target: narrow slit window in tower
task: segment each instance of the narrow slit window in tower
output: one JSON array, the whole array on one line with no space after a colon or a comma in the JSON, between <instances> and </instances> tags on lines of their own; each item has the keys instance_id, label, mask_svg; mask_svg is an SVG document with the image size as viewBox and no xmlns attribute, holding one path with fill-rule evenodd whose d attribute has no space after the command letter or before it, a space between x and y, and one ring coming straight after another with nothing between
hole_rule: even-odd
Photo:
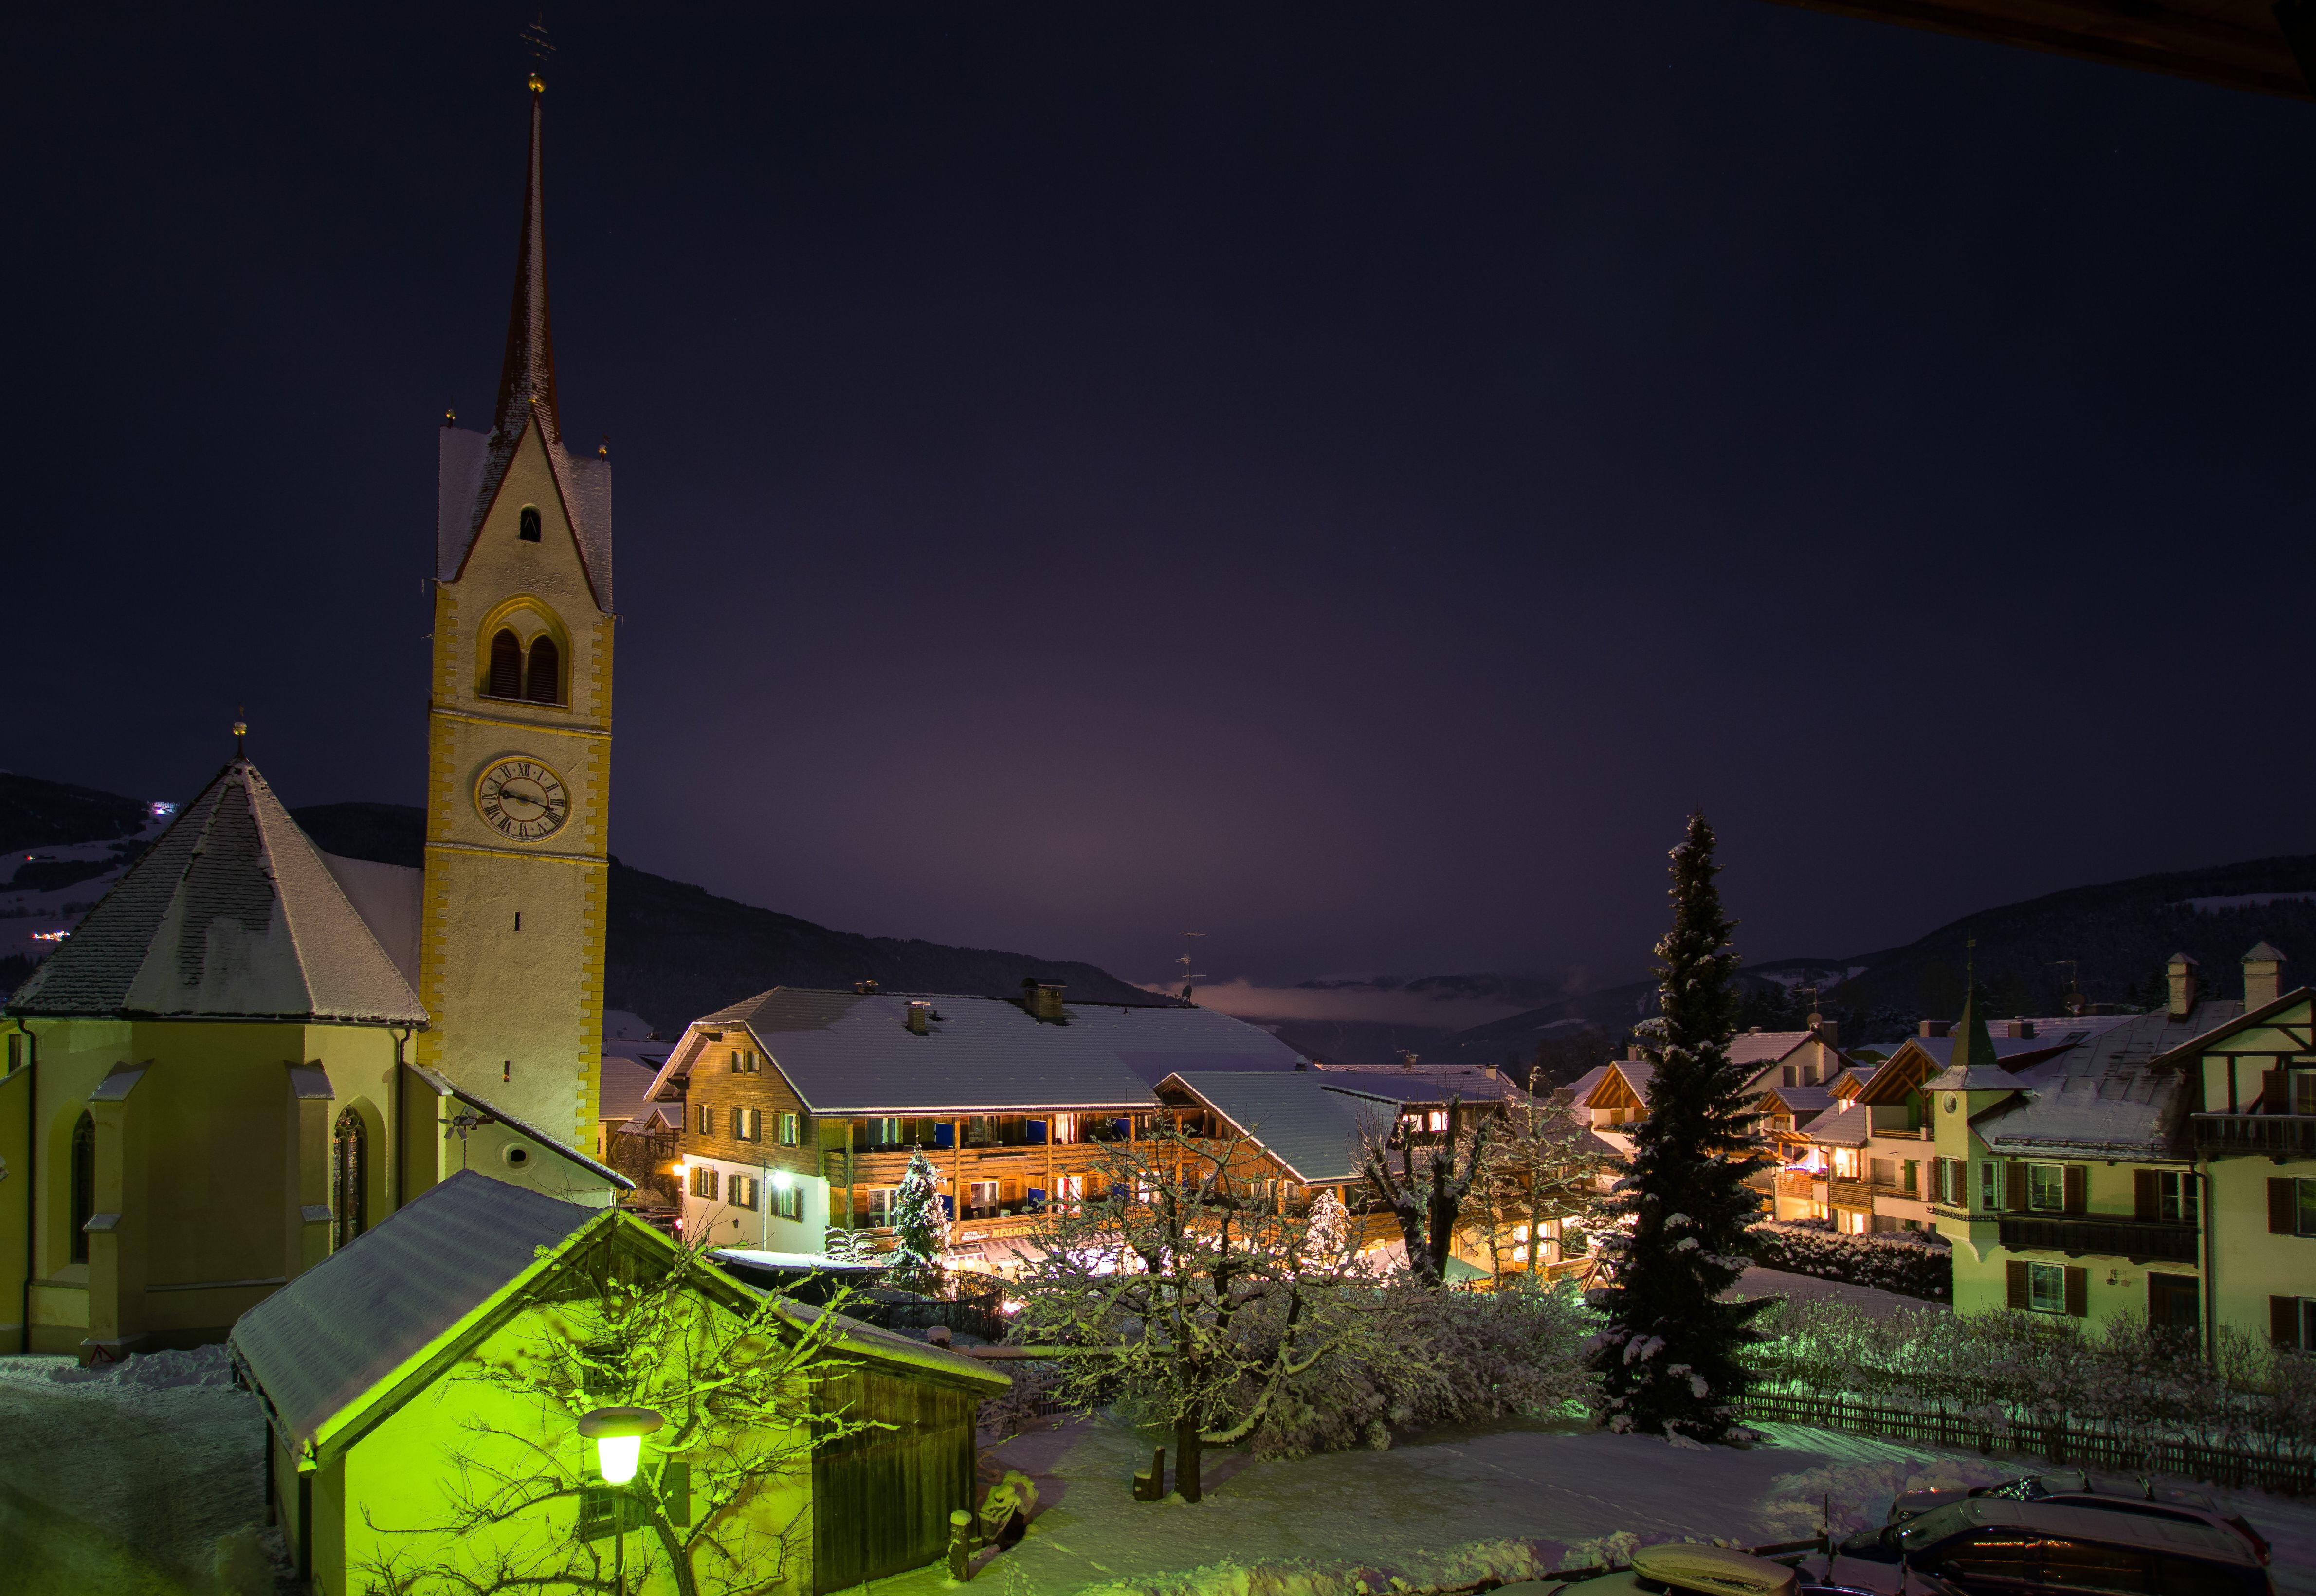
<instances>
[{"instance_id":1,"label":"narrow slit window in tower","mask_svg":"<svg viewBox=\"0 0 2316 1596\"><path fill-rule=\"evenodd\" d=\"M70 1217L69 1258L72 1262L84 1263L89 1262L89 1240L85 1226L94 1214L95 1159L95 1129L92 1115L84 1110L74 1129L70 1153Z\"/></svg>"},{"instance_id":2,"label":"narrow slit window in tower","mask_svg":"<svg viewBox=\"0 0 2316 1596\"><path fill-rule=\"evenodd\" d=\"M350 1107L338 1115L333 1135L333 1185L334 1250L344 1246L366 1230L366 1131L360 1115Z\"/></svg>"},{"instance_id":3,"label":"narrow slit window in tower","mask_svg":"<svg viewBox=\"0 0 2316 1596\"><path fill-rule=\"evenodd\" d=\"M527 505L522 507L520 513L518 536L520 540L537 542L541 541L541 522L540 513L537 507Z\"/></svg>"}]
</instances>

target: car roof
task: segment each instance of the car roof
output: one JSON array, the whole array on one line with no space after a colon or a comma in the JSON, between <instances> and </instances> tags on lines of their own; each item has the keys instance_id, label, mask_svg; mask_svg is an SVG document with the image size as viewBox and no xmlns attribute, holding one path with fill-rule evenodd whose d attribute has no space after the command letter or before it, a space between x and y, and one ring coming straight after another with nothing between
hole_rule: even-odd
<instances>
[{"instance_id":1,"label":"car roof","mask_svg":"<svg viewBox=\"0 0 2316 1596\"><path fill-rule=\"evenodd\" d=\"M1955 1504L1973 1525L2018 1528L2057 1537L2202 1556L2219 1562L2257 1566L2257 1556L2239 1535L2214 1524L2169 1515L2124 1513L2107 1509L2074 1506L2045 1501L2026 1502L2000 1498L1974 1498Z\"/></svg>"}]
</instances>

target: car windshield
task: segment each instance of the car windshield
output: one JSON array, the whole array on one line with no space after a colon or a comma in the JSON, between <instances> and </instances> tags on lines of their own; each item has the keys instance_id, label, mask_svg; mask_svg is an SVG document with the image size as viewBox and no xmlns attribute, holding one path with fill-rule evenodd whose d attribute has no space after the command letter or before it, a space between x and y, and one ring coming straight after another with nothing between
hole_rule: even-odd
<instances>
[{"instance_id":1,"label":"car windshield","mask_svg":"<svg viewBox=\"0 0 2316 1596\"><path fill-rule=\"evenodd\" d=\"M1920 1550L1958 1531L1974 1527L1970 1502L1954 1502L1938 1506L1903 1524L1896 1531L1898 1544L1908 1552Z\"/></svg>"}]
</instances>

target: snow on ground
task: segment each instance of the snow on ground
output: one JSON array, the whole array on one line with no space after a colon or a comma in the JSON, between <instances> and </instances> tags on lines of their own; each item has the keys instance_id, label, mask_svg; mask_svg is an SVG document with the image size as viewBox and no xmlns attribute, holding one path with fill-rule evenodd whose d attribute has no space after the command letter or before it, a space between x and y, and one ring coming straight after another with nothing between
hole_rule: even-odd
<instances>
[{"instance_id":1,"label":"snow on ground","mask_svg":"<svg viewBox=\"0 0 2316 1596\"><path fill-rule=\"evenodd\" d=\"M1796 1426L1768 1426L1768 1441L1751 1449L1677 1449L1644 1438L1609 1435L1582 1424L1521 1424L1430 1435L1416 1444L1278 1463L1209 1454L1205 1502L1133 1502L1129 1477L1148 1466L1154 1440L1100 1420L1078 1419L1021 1435L992 1449L984 1471L1018 1467L1037 1482L1041 1509L1020 1546L987 1562L978 1577L1015 1596L1334 1596L1470 1583L1486 1575L1515 1579L1591 1562L1605 1540L1714 1539L1756 1546L1815 1536L1828 1496L1838 1528L1880 1524L1898 1490L1989 1483L2038 1470L2038 1466ZM2316 1594L2316 1505L2253 1493L2206 1493L2245 1513L2276 1544L2276 1587L2290 1596ZM877 1582L875 1596L932 1596L945 1576L935 1568Z\"/></svg>"},{"instance_id":2,"label":"snow on ground","mask_svg":"<svg viewBox=\"0 0 2316 1596\"><path fill-rule=\"evenodd\" d=\"M1828 1496L1838 1528L1878 1524L1900 1489L1995 1482L2043 1467L1797 1426L1768 1426L1767 1442L1751 1449L1679 1449L1571 1422L1436 1431L1394 1449L1263 1463L1226 1449L1208 1453L1205 1502L1134 1502L1128 1481L1149 1463L1153 1440L1104 1419L1070 1419L1033 1430L987 1449L984 1477L1018 1467L1036 1480L1041 1505L1028 1539L984 1565L994 1596L1341 1596L1403 1582L1415 1589L1532 1574L1592 1561L1604 1539L1722 1538L1752 1546L1814 1536ZM279 1538L263 1529L262 1422L254 1397L219 1383L221 1349L138 1358L92 1379L67 1359L0 1357L0 1591L52 1596L277 1596ZM2316 1503L2201 1486L2228 1511L2241 1511L2276 1544L2276 1585L2286 1596L2316 1596ZM942 1567L878 1580L872 1596L936 1596L946 1585Z\"/></svg>"},{"instance_id":3,"label":"snow on ground","mask_svg":"<svg viewBox=\"0 0 2316 1596\"><path fill-rule=\"evenodd\" d=\"M1947 1307L1946 1304L1867 1287L1795 1273L1752 1267L1741 1275L1730 1295L1745 1298L1776 1296L1807 1300L1833 1297L1851 1304L1877 1318L1884 1318L1899 1308L1926 1309Z\"/></svg>"},{"instance_id":4,"label":"snow on ground","mask_svg":"<svg viewBox=\"0 0 2316 1596\"><path fill-rule=\"evenodd\" d=\"M0 1591L71 1596L270 1596L278 1589L274 1561L263 1543L262 1418L254 1397L229 1386L221 1347L135 1358L96 1378L62 1357L0 1357Z\"/></svg>"}]
</instances>

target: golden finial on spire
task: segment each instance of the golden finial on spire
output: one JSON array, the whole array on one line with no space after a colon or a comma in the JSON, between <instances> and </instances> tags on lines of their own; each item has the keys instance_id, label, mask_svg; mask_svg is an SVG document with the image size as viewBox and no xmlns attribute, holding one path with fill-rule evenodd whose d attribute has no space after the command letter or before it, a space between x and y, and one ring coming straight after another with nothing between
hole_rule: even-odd
<instances>
[{"instance_id":1,"label":"golden finial on spire","mask_svg":"<svg viewBox=\"0 0 2316 1596\"><path fill-rule=\"evenodd\" d=\"M528 87L536 95L543 94L545 85L540 72L555 48L548 39L542 6L532 22L519 33L533 59L534 66L528 78Z\"/></svg>"},{"instance_id":2,"label":"golden finial on spire","mask_svg":"<svg viewBox=\"0 0 2316 1596\"><path fill-rule=\"evenodd\" d=\"M236 740L236 757L238 761L244 757L244 742L247 730L246 721L240 717L245 712L245 706L236 706L236 718L232 726L232 731Z\"/></svg>"}]
</instances>

